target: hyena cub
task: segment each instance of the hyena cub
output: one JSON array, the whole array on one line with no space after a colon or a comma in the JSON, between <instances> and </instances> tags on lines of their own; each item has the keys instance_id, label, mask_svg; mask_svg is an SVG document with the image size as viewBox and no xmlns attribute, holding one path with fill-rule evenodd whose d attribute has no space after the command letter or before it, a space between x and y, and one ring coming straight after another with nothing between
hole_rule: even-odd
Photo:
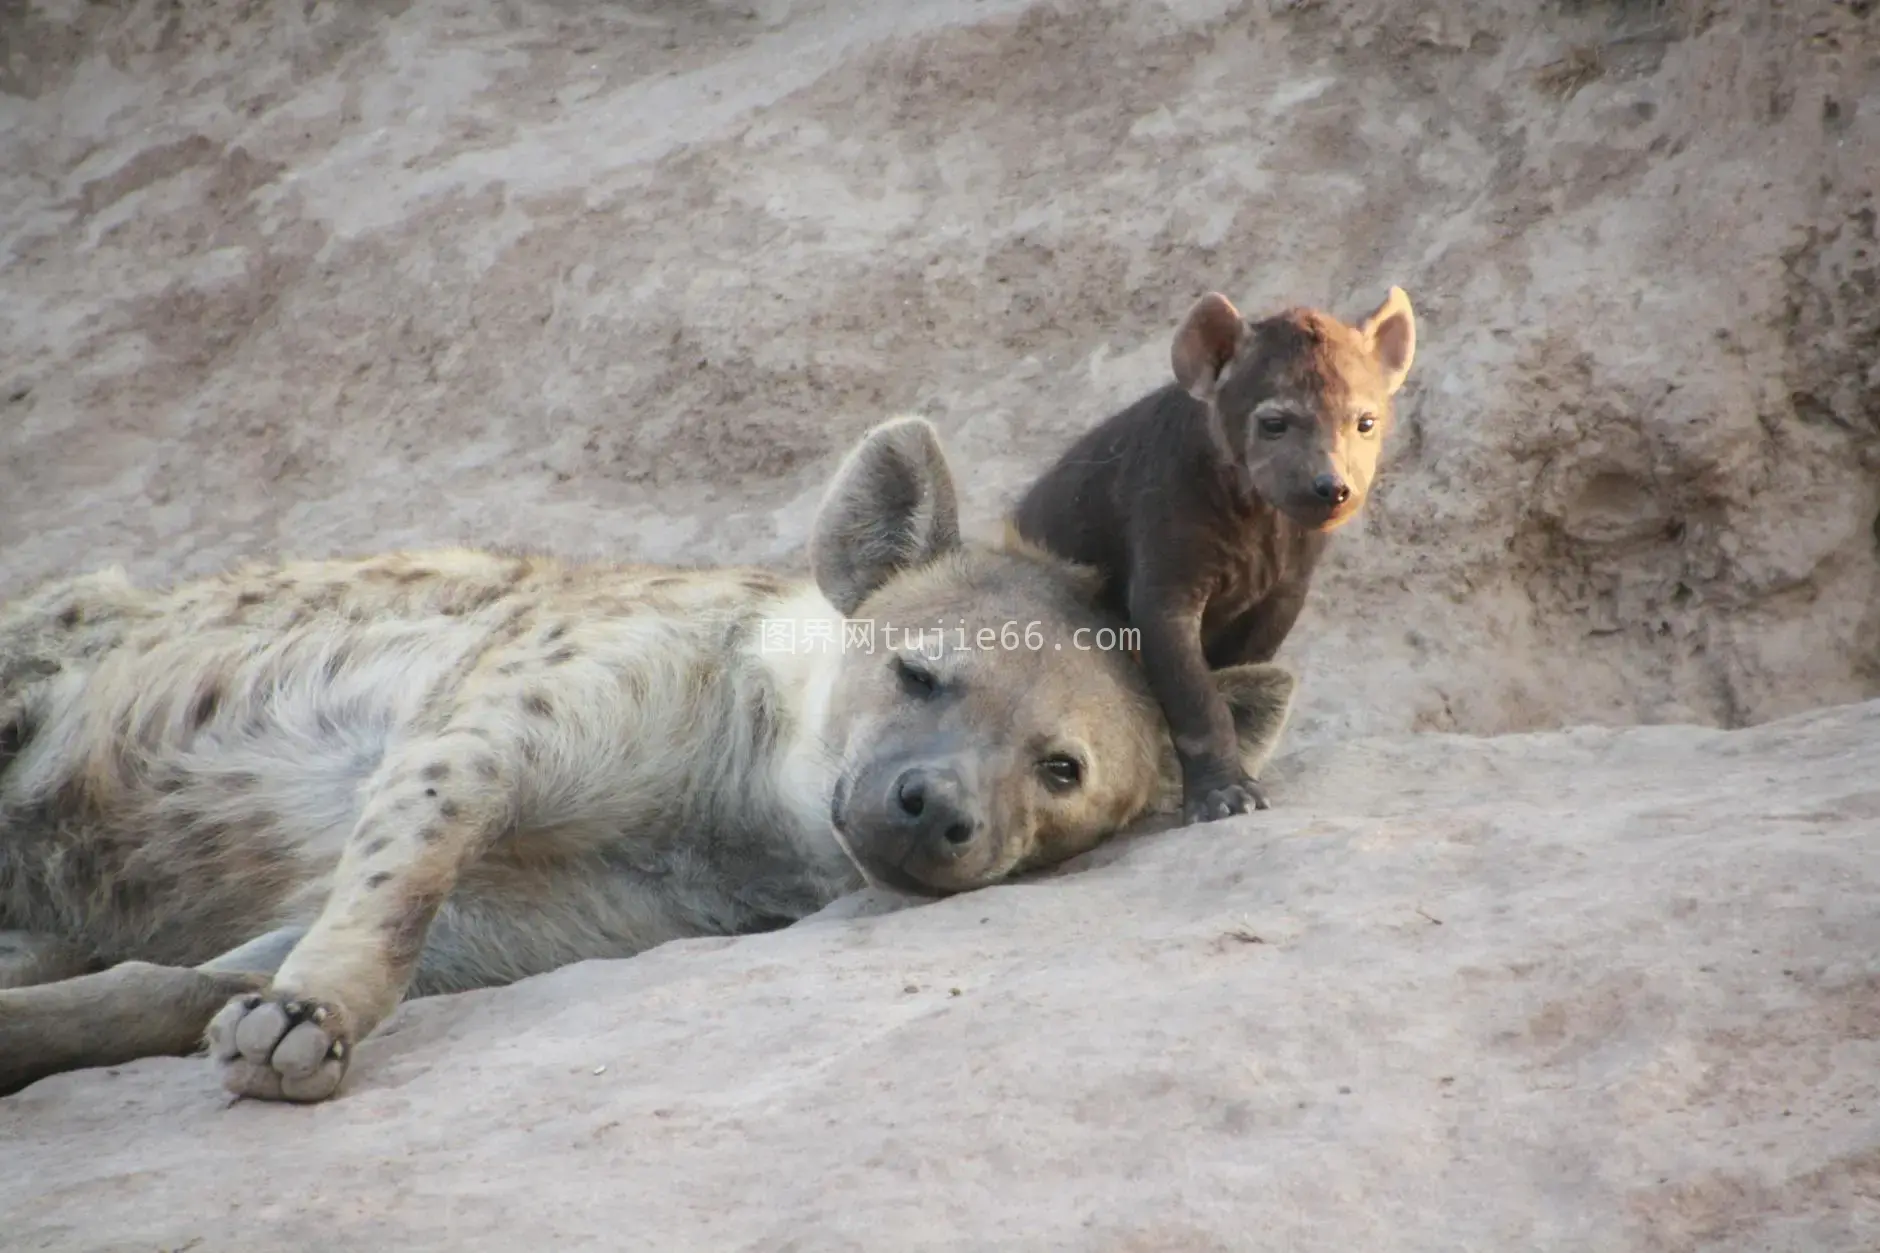
<instances>
[{"instance_id":1,"label":"hyena cub","mask_svg":"<svg viewBox=\"0 0 1880 1253\"><path fill-rule=\"evenodd\" d=\"M948 462L929 424L904 418L874 428L839 467L814 526L811 581L753 571L568 564L548 558L453 550L255 568L165 591L142 590L112 572L60 581L0 612L0 989L0 1094L55 1072L208 1047L228 1090L251 1097L306 1102L334 1095L363 1041L403 998L497 985L584 959L626 956L675 938L784 927L870 880L928 896L968 890L1083 853L1171 793L1177 772L1166 726L1136 666L1123 654L1051 646L1122 625L1097 605L1091 573L1022 543L999 548L962 543ZM1290 709L1292 675L1255 665L1215 675L1250 769L1269 753ZM1005 638L1014 622L1042 648L938 648L911 630L946 621L940 640ZM846 618L876 623L877 645L836 648Z\"/></svg>"},{"instance_id":2,"label":"hyena cub","mask_svg":"<svg viewBox=\"0 0 1880 1253\"><path fill-rule=\"evenodd\" d=\"M1356 515L1366 497L1415 349L1415 317L1405 292L1393 286L1382 304L1354 328L1316 309L1294 308L1251 323L1224 296L1212 292L1195 303L1173 339L1173 379L1077 439L1022 497L1010 520L1019 535L1104 574L1101 603L1139 628L1143 665L1173 732L1182 770L1185 818L1192 824L1268 806L1263 790L1237 757L1232 717L1217 695L1209 669L1271 660L1295 623L1330 533Z\"/></svg>"}]
</instances>

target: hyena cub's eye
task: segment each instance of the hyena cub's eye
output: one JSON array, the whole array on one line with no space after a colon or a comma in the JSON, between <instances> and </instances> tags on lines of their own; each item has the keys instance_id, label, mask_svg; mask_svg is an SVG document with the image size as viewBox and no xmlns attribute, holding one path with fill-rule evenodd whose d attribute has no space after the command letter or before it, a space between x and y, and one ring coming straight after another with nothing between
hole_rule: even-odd
<instances>
[{"instance_id":1,"label":"hyena cub's eye","mask_svg":"<svg viewBox=\"0 0 1880 1253\"><path fill-rule=\"evenodd\" d=\"M1282 436L1286 433L1289 423L1285 417L1267 416L1260 419L1258 424L1261 434L1268 438L1277 438Z\"/></svg>"},{"instance_id":2,"label":"hyena cub's eye","mask_svg":"<svg viewBox=\"0 0 1880 1253\"><path fill-rule=\"evenodd\" d=\"M1376 428L1377 420L1375 416L1370 414L1366 414L1358 419L1356 426L1358 431L1362 434L1369 434Z\"/></svg>"},{"instance_id":3,"label":"hyena cub's eye","mask_svg":"<svg viewBox=\"0 0 1880 1253\"><path fill-rule=\"evenodd\" d=\"M892 660L891 664L897 677L907 692L918 697L932 696L938 685L934 675L926 668L897 655Z\"/></svg>"},{"instance_id":4,"label":"hyena cub's eye","mask_svg":"<svg viewBox=\"0 0 1880 1253\"><path fill-rule=\"evenodd\" d=\"M1038 765L1048 787L1055 792L1067 792L1076 788L1082 781L1082 765L1076 758L1065 754L1057 754L1045 758Z\"/></svg>"}]
</instances>

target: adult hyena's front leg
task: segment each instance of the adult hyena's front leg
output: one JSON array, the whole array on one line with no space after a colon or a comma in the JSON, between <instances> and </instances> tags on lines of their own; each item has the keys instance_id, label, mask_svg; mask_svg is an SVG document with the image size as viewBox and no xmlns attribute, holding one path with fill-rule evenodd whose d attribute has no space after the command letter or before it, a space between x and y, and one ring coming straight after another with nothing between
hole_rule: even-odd
<instances>
[{"instance_id":1,"label":"adult hyena's front leg","mask_svg":"<svg viewBox=\"0 0 1880 1253\"><path fill-rule=\"evenodd\" d=\"M511 821L514 791L512 763L479 729L459 729L403 746L378 774L336 871L332 891L319 918L285 960L267 993L237 996L218 1014L207 1032L210 1052L229 1090L243 1096L303 1102L323 1101L338 1091L357 1041L369 1034L398 1004L411 980L430 924L462 872Z\"/></svg>"}]
</instances>

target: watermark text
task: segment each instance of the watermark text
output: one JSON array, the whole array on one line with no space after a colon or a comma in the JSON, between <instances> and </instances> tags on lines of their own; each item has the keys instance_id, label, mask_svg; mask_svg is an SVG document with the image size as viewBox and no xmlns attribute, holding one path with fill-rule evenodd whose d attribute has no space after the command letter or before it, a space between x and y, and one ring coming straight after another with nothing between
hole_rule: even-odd
<instances>
[{"instance_id":1,"label":"watermark text","mask_svg":"<svg viewBox=\"0 0 1880 1253\"><path fill-rule=\"evenodd\" d=\"M1019 623L1013 620L995 626L939 623L915 627L866 619L805 619L784 618L761 620L759 647L765 653L862 652L912 653L934 660L950 651L1065 651L1121 651L1134 653L1140 651L1140 631L1133 627L1079 627L1067 633L1048 633L1040 622Z\"/></svg>"}]
</instances>

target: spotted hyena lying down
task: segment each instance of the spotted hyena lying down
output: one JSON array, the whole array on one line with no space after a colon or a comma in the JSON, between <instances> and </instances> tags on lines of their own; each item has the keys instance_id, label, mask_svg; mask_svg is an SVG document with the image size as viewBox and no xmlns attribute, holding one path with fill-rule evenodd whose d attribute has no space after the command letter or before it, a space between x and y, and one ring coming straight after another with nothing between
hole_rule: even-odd
<instances>
[{"instance_id":1,"label":"spotted hyena lying down","mask_svg":"<svg viewBox=\"0 0 1880 1253\"><path fill-rule=\"evenodd\" d=\"M943 896L1076 856L1171 795L1180 782L1167 729L1131 657L1090 645L1120 624L1096 609L1091 575L1030 548L963 545L947 461L929 424L902 417L873 429L838 468L814 527L811 582L748 570L594 566L459 550L253 569L164 592L137 591L115 573L57 582L0 614L0 987L0 1093L50 1073L206 1047L228 1090L253 1097L316 1102L337 1091L356 1045L404 998L495 985L585 959L627 956L676 937L753 932L789 924L872 879L902 891ZM1220 672L1252 771L1270 753L1291 708L1293 676L1269 665ZM874 647L840 647L842 618L874 622Z\"/></svg>"}]
</instances>

